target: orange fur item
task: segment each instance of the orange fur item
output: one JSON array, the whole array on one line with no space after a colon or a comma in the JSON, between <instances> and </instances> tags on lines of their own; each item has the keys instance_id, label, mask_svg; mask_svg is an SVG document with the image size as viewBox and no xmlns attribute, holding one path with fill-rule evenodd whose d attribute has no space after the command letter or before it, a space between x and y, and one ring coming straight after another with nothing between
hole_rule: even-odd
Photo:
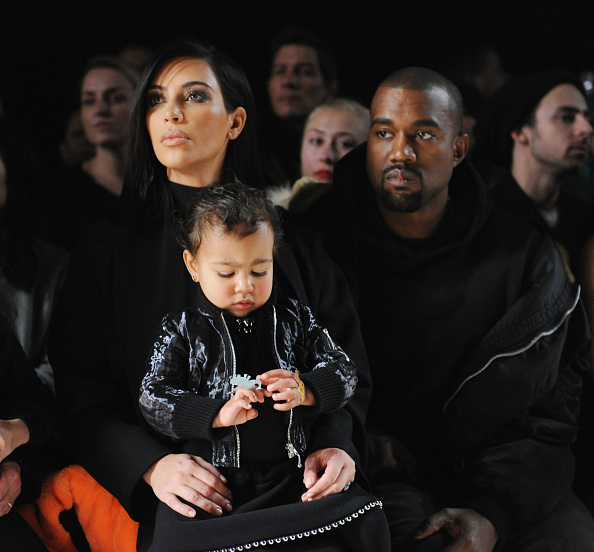
<instances>
[{"instance_id":1,"label":"orange fur item","mask_svg":"<svg viewBox=\"0 0 594 552\"><path fill-rule=\"evenodd\" d=\"M45 482L40 496L35 503L20 506L17 511L28 523L42 540L50 552L78 552L69 534L60 523L59 516L61 512L74 508L92 552L135 552L138 529L138 523L133 521L118 501L86 472L81 466L73 465L65 468L49 477Z\"/></svg>"}]
</instances>

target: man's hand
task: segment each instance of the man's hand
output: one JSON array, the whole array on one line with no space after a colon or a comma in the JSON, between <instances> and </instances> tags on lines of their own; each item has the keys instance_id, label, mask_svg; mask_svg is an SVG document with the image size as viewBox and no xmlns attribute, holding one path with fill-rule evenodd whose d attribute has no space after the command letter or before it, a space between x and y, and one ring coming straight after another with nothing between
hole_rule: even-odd
<instances>
[{"instance_id":1,"label":"man's hand","mask_svg":"<svg viewBox=\"0 0 594 552\"><path fill-rule=\"evenodd\" d=\"M492 523L486 518L471 509L462 509L446 508L434 514L425 520L415 535L415 539L423 539L443 529L453 538L453 542L442 551L444 552L491 552L498 540L498 535Z\"/></svg>"},{"instance_id":2,"label":"man's hand","mask_svg":"<svg viewBox=\"0 0 594 552\"><path fill-rule=\"evenodd\" d=\"M21 487L20 466L15 462L6 462L1 464L0 465L0 517L1 517L9 513L14 505L17 498L21 491Z\"/></svg>"},{"instance_id":3,"label":"man's hand","mask_svg":"<svg viewBox=\"0 0 594 552\"><path fill-rule=\"evenodd\" d=\"M313 453L306 459L304 471L304 484L308 491L302 495L302 501L305 502L314 500L341 492L346 486L354 481L356 468L353 460L344 450L336 448L329 448L320 450ZM322 471L324 475L319 476Z\"/></svg>"},{"instance_id":4,"label":"man's hand","mask_svg":"<svg viewBox=\"0 0 594 552\"><path fill-rule=\"evenodd\" d=\"M181 501L180 498L215 516L222 516L223 510L232 511L232 495L226 484L226 480L214 466L199 457L186 454L170 454L160 459L145 473L143 478L152 488L156 496L163 502L180 514L189 517L194 517L196 512Z\"/></svg>"}]
</instances>

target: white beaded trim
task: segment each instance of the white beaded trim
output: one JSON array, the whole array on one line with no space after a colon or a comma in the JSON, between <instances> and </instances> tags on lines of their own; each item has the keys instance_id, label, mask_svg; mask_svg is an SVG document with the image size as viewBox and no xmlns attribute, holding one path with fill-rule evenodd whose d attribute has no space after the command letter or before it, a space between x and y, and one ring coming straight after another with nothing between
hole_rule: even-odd
<instances>
[{"instance_id":1,"label":"white beaded trim","mask_svg":"<svg viewBox=\"0 0 594 552\"><path fill-rule=\"evenodd\" d=\"M292 541L323 533L351 521L361 515L375 507L383 507L382 502L378 500L367 505L350 515L331 524L297 534L286 536L239 545L234 547L214 550L208 552L241 552L262 546L277 544L284 542Z\"/></svg>"}]
</instances>

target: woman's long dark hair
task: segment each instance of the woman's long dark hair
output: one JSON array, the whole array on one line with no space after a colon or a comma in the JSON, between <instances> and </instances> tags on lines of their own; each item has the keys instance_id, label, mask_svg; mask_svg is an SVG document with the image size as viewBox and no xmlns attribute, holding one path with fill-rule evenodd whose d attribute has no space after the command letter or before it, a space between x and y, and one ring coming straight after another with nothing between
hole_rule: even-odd
<instances>
[{"instance_id":1,"label":"woman's long dark hair","mask_svg":"<svg viewBox=\"0 0 594 552\"><path fill-rule=\"evenodd\" d=\"M221 88L223 99L228 113L232 112L238 107L243 107L247 114L246 123L240 135L234 140L228 143L223 169L231 171L239 181L257 188L262 188L264 184L257 141L256 120L256 108L249 82L242 68L230 57L220 52L211 44L188 38L184 38L168 43L157 50L151 62L147 64L137 88L131 121L130 138L130 150L128 158L128 165L122 193L122 201L125 215L139 218L147 222L161 219L172 204L166 184L166 169L156 158L147 128L146 119L148 108L148 88L152 84L157 73L168 63L177 58L188 57L204 60L213 71Z\"/></svg>"}]
</instances>

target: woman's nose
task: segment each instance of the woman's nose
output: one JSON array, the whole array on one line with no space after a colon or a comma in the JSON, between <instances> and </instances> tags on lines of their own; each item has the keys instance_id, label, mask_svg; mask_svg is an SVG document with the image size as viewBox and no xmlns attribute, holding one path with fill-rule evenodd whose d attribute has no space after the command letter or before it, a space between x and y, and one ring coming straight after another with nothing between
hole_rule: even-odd
<instances>
[{"instance_id":1,"label":"woman's nose","mask_svg":"<svg viewBox=\"0 0 594 552\"><path fill-rule=\"evenodd\" d=\"M169 106L165 113L166 120L174 122L181 122L183 119L183 112L178 104L173 104Z\"/></svg>"}]
</instances>

